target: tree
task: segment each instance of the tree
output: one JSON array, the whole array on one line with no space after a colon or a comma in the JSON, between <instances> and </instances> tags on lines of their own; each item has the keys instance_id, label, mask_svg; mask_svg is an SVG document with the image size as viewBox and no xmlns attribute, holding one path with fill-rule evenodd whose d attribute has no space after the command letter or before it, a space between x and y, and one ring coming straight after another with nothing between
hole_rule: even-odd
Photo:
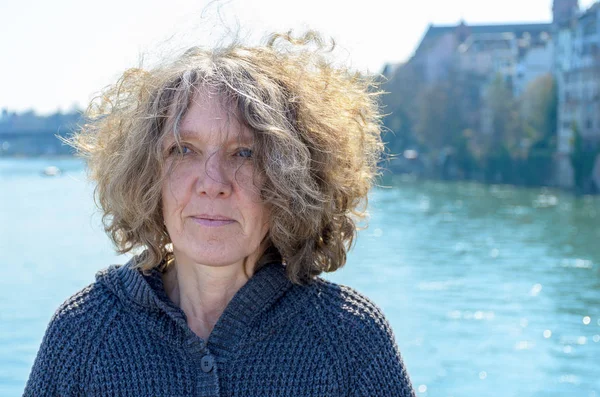
<instances>
[{"instance_id":1,"label":"tree","mask_svg":"<svg viewBox=\"0 0 600 397\"><path fill-rule=\"evenodd\" d=\"M515 176L513 170L513 161L517 154L521 138L520 117L517 104L507 83L501 75L497 75L487 88L484 103L491 119L490 131L486 131L482 134L485 159L485 176L489 182L515 183Z\"/></svg>"},{"instance_id":2,"label":"tree","mask_svg":"<svg viewBox=\"0 0 600 397\"><path fill-rule=\"evenodd\" d=\"M401 152L405 149L417 145L417 140L414 135L413 130L417 108L416 104L415 97L424 87L422 72L416 68L413 64L408 63L398 67L392 76L387 80L383 80L381 87L386 93L382 98L383 109L386 115L383 121L386 128L383 139L389 149L393 154L397 154Z\"/></svg>"},{"instance_id":3,"label":"tree","mask_svg":"<svg viewBox=\"0 0 600 397\"><path fill-rule=\"evenodd\" d=\"M520 106L523 123L523 136L521 142L527 152L527 158L524 164L523 176L524 182L530 185L546 184L551 180L553 173L553 156L556 149L556 132L558 109L558 102L557 85L552 75L547 74L539 77L529 84L520 99Z\"/></svg>"},{"instance_id":4,"label":"tree","mask_svg":"<svg viewBox=\"0 0 600 397\"><path fill-rule=\"evenodd\" d=\"M520 99L520 105L526 137L532 142L543 140L547 142L555 141L558 109L558 102L557 85L551 73L539 77L529 84Z\"/></svg>"},{"instance_id":5,"label":"tree","mask_svg":"<svg viewBox=\"0 0 600 397\"><path fill-rule=\"evenodd\" d=\"M516 148L519 142L520 126L520 120L518 107L511 90L508 84L501 75L497 75L489 86L485 96L485 105L488 109L490 113L492 121L491 126L491 131L489 131L488 150L493 150L495 147L504 146L510 151Z\"/></svg>"},{"instance_id":6,"label":"tree","mask_svg":"<svg viewBox=\"0 0 600 397\"><path fill-rule=\"evenodd\" d=\"M422 145L434 150L440 150L453 146L462 132L464 125L458 103L458 101L454 100L453 87L446 81L440 81L428 87L418 95L417 100L418 107L417 112L417 118L415 126L415 133L417 138Z\"/></svg>"},{"instance_id":7,"label":"tree","mask_svg":"<svg viewBox=\"0 0 600 397\"><path fill-rule=\"evenodd\" d=\"M592 174L595 163L596 157L600 152L599 148L593 149L587 146L585 141L580 132L576 123L574 123L572 127L573 133L572 150L570 158L574 173L575 188L578 193L590 193L593 188Z\"/></svg>"}]
</instances>

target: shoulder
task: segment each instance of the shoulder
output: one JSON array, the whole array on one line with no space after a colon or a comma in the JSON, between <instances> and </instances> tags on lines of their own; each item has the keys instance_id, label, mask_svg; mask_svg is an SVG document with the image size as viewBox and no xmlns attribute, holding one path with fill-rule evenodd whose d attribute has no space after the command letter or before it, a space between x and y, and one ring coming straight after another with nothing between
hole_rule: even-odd
<instances>
[{"instance_id":1,"label":"shoulder","mask_svg":"<svg viewBox=\"0 0 600 397\"><path fill-rule=\"evenodd\" d=\"M54 313L45 332L28 380L24 395L75 395L84 382L84 375L82 371L88 362L93 359L103 335L103 331L110 327L115 311L114 298L104 285L96 281L77 292L62 303Z\"/></svg>"},{"instance_id":2,"label":"shoulder","mask_svg":"<svg viewBox=\"0 0 600 397\"><path fill-rule=\"evenodd\" d=\"M352 349L357 347L357 341L363 341L367 339L390 345L395 344L394 334L387 319L380 307L365 295L350 287L325 280L318 277L308 284L300 285L294 285L287 291L283 300L277 307L281 317L287 321L291 318L301 318L331 349L349 352L348 348ZM290 311L296 314L290 316Z\"/></svg>"},{"instance_id":3,"label":"shoulder","mask_svg":"<svg viewBox=\"0 0 600 397\"><path fill-rule=\"evenodd\" d=\"M83 288L65 300L58 308L52 317L47 330L47 334L53 335L52 331L61 331L61 337L65 338L69 338L70 343L83 342L83 340L74 340L82 338L90 338L88 332L95 331L106 324L107 317L110 317L115 308L113 304L114 296L102 283L95 281L95 282Z\"/></svg>"},{"instance_id":4,"label":"shoulder","mask_svg":"<svg viewBox=\"0 0 600 397\"><path fill-rule=\"evenodd\" d=\"M339 361L344 363L348 368L349 386L352 395L366 396L378 395L401 396L413 396L414 392L392 330L388 320L379 306L366 296L353 288L317 278L308 288L312 293L312 301L315 306L312 312L321 319L322 332L329 340Z\"/></svg>"},{"instance_id":5,"label":"shoulder","mask_svg":"<svg viewBox=\"0 0 600 397\"><path fill-rule=\"evenodd\" d=\"M389 323L380 307L373 301L362 293L350 287L325 280L321 278L317 278L309 287L313 292L313 301L319 306L321 314L327 317L327 320L331 321L343 330L347 330L349 325L353 331L360 332L382 332L393 337Z\"/></svg>"}]
</instances>

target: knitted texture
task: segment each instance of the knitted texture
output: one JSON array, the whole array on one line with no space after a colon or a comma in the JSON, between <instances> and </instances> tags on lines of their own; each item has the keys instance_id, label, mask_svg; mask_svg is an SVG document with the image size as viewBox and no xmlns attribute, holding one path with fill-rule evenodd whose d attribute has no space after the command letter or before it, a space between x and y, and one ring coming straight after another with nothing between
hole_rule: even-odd
<instances>
[{"instance_id":1,"label":"knitted texture","mask_svg":"<svg viewBox=\"0 0 600 397\"><path fill-rule=\"evenodd\" d=\"M57 311L48 326L25 389L24 396L317 396L411 396L415 395L389 325L379 308L365 297L352 289L317 278L311 284L303 286L294 285L286 278L284 264L271 264L258 271L233 297L206 341L195 335L187 325L185 313L167 298L158 269L146 275L132 267L134 259L124 266L113 266L97 274L96 281L67 300Z\"/></svg>"}]
</instances>

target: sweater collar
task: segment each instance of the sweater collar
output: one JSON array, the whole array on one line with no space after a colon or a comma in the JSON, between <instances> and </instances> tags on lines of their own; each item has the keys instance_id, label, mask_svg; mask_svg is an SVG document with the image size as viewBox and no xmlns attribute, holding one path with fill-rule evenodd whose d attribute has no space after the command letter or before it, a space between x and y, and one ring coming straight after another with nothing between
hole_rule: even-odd
<instances>
[{"instance_id":1,"label":"sweater collar","mask_svg":"<svg viewBox=\"0 0 600 397\"><path fill-rule=\"evenodd\" d=\"M176 323L182 332L173 342L178 343L184 343L189 346L198 345L199 350L207 346L221 359L225 359L235 351L236 342L241 339L256 317L270 308L292 285L286 276L284 264L278 263L271 263L258 270L234 295L217 322L207 341L201 340L188 328L184 312L169 299L164 289L161 273L157 268L145 273L134 266L138 257L134 257L124 265L114 265L98 273L96 277L98 281L106 285L119 299L134 316L146 316L152 312L154 322L169 321ZM156 317L157 311L162 315Z\"/></svg>"}]
</instances>

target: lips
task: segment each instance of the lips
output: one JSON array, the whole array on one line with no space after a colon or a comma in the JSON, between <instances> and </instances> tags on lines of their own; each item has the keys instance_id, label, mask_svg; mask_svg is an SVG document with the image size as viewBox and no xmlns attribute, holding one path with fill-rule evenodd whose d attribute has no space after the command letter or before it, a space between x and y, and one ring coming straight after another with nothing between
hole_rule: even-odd
<instances>
[{"instance_id":1,"label":"lips","mask_svg":"<svg viewBox=\"0 0 600 397\"><path fill-rule=\"evenodd\" d=\"M235 220L224 216L216 215L200 214L202 215L192 216L193 221L203 226L212 227L216 227L223 226L231 224L235 222Z\"/></svg>"}]
</instances>

